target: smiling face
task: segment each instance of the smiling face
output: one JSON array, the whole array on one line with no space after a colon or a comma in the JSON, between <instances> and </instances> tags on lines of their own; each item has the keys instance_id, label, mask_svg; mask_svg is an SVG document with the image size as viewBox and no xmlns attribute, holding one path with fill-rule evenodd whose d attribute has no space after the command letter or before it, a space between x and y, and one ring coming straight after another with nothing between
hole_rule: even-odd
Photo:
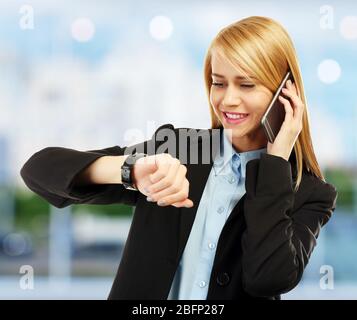
<instances>
[{"instance_id":1,"label":"smiling face","mask_svg":"<svg viewBox=\"0 0 357 320\"><path fill-rule=\"evenodd\" d=\"M210 94L210 101L217 116L225 129L232 129L232 143L238 153L267 147L267 140L263 131L260 125L260 121L270 102L273 96L272 92L267 88L262 85L255 79L245 79L242 73L237 70L229 61L221 57L213 49L211 62L212 72L212 84ZM240 113L244 114L247 116L242 119L237 119Z\"/></svg>"}]
</instances>

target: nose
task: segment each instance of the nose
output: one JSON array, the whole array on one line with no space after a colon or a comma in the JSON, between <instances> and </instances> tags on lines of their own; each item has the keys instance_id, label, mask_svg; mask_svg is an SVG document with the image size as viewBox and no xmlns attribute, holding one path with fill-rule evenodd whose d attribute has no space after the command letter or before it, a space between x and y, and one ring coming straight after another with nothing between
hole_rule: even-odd
<instances>
[{"instance_id":1,"label":"nose","mask_svg":"<svg viewBox=\"0 0 357 320\"><path fill-rule=\"evenodd\" d=\"M225 106L236 106L240 104L241 102L241 98L239 93L236 89L232 87L230 88L228 87L224 96L222 103Z\"/></svg>"}]
</instances>

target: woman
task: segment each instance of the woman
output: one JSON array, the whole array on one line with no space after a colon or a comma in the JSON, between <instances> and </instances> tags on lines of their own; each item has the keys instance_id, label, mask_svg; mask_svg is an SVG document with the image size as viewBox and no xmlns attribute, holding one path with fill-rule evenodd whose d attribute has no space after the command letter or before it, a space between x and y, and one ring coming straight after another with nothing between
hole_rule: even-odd
<instances>
[{"instance_id":1,"label":"woman","mask_svg":"<svg viewBox=\"0 0 357 320\"><path fill-rule=\"evenodd\" d=\"M109 298L114 299L236 299L252 298L277 299L298 284L315 245L320 229L329 219L334 209L337 195L336 189L325 181L315 156L310 135L307 106L297 56L290 37L280 24L269 18L253 16L234 23L221 30L212 43L206 56L204 73L213 127L207 130L176 128L169 124L160 127L149 141L127 148L116 146L102 150L82 151L57 147L46 148L34 154L22 168L21 175L28 187L59 209L72 204L88 203L97 204L125 203L136 207L132 223L121 261ZM259 122L288 69L292 72L294 83L287 83L280 100L286 112L284 123L273 143L269 143ZM181 146L182 130L191 133L188 145ZM208 161L204 161L208 146L213 146Z\"/></svg>"}]
</instances>

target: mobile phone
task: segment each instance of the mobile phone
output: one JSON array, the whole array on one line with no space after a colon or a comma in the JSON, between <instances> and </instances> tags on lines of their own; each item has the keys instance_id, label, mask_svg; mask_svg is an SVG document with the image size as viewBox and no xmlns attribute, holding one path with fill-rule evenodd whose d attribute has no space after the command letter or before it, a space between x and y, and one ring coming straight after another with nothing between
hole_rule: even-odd
<instances>
[{"instance_id":1,"label":"mobile phone","mask_svg":"<svg viewBox=\"0 0 357 320\"><path fill-rule=\"evenodd\" d=\"M280 130L285 118L285 109L283 105L278 98L281 93L285 98L290 99L282 93L282 88L286 87L286 82L290 79L293 83L293 78L291 73L292 72L288 71L278 88L266 111L261 120L261 125L270 143L273 143Z\"/></svg>"}]
</instances>

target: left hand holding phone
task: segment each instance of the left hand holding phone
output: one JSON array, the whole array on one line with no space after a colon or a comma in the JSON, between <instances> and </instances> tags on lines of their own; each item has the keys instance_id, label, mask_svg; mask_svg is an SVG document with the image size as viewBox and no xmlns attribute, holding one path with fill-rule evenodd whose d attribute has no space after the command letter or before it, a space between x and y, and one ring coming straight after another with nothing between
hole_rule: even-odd
<instances>
[{"instance_id":1,"label":"left hand holding phone","mask_svg":"<svg viewBox=\"0 0 357 320\"><path fill-rule=\"evenodd\" d=\"M283 88L282 91L290 100L285 98L280 95L279 98L285 109L285 118L280 130L273 143L268 142L267 147L267 153L281 157L288 161L292 150L297 139L302 129L302 120L305 107L302 101L298 95L298 92L295 84L288 80L286 84L286 88Z\"/></svg>"}]
</instances>

